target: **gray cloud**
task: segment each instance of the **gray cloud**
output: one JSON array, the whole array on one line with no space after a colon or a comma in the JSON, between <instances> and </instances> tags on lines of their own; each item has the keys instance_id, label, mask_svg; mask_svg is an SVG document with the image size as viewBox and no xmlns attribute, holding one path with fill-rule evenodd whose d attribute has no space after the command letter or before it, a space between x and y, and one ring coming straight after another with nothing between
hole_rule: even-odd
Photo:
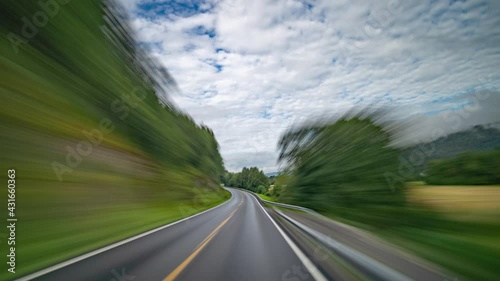
<instances>
[{"instance_id":1,"label":"gray cloud","mask_svg":"<svg viewBox=\"0 0 500 281\"><path fill-rule=\"evenodd\" d=\"M165 65L176 79L183 92L171 98L197 121L212 127L219 142L226 166L233 171L254 164L270 172L276 170L276 144L281 133L296 121L321 116L329 116L356 107L371 105L392 107L404 117L412 116L421 122L420 134L410 133L407 138L423 138L439 112L454 110L464 106L464 101L474 90L485 89L498 96L500 82L498 68L500 60L500 7L496 1L471 0L467 1L335 1L321 0L310 2L291 0L283 1L257 0L253 1L237 0L204 1L205 8L166 14L138 9L136 4L155 2L168 6L169 1L135 0L122 0L132 15L132 22L142 42L155 46L152 50L154 56ZM472 113L460 126L497 121L498 114L493 107L498 99L492 98L481 109ZM213 32L193 32L194 29Z\"/></svg>"}]
</instances>

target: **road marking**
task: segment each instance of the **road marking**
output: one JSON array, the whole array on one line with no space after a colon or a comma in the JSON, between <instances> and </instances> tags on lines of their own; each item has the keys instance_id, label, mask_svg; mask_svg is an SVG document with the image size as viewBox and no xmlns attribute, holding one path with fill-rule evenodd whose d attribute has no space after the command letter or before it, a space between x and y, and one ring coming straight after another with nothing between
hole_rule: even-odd
<instances>
[{"instance_id":1,"label":"road marking","mask_svg":"<svg viewBox=\"0 0 500 281\"><path fill-rule=\"evenodd\" d=\"M312 276L316 281L329 281L321 272L312 262L300 249L277 224L258 201L256 199L253 195L249 195L254 199L274 225L287 243Z\"/></svg>"},{"instance_id":2,"label":"road marking","mask_svg":"<svg viewBox=\"0 0 500 281\"><path fill-rule=\"evenodd\" d=\"M172 281L176 279L180 274L191 262L215 236L219 231L231 218L239 208L243 202L242 200L235 210L232 211L228 218L227 218L212 231L195 249L196 250L177 267L166 277L162 280L164 281Z\"/></svg>"},{"instance_id":3,"label":"road marking","mask_svg":"<svg viewBox=\"0 0 500 281\"><path fill-rule=\"evenodd\" d=\"M101 253L112 249L122 245L133 241L148 235L164 229L182 222L193 218L208 212L222 206L231 201L233 194L230 190L232 196L226 201L222 203L209 209L191 216L151 230L126 239L101 248L60 263L17 279L15 281L26 281L34 279L54 271L70 265Z\"/></svg>"}]
</instances>

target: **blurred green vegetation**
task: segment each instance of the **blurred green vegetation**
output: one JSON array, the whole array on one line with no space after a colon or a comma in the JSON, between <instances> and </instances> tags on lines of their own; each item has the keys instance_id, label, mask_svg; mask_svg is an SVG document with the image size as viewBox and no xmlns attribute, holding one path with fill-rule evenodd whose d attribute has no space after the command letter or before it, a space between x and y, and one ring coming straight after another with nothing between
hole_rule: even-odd
<instances>
[{"instance_id":1,"label":"blurred green vegetation","mask_svg":"<svg viewBox=\"0 0 500 281\"><path fill-rule=\"evenodd\" d=\"M455 157L450 159L445 159L433 160L428 164L427 173L425 180L428 184L447 185L477 185L500 184L500 148L492 151L470 152L462 153Z\"/></svg>"},{"instance_id":2,"label":"blurred green vegetation","mask_svg":"<svg viewBox=\"0 0 500 281\"><path fill-rule=\"evenodd\" d=\"M279 174L279 175L272 178L272 186L269 188L268 192L268 196L272 197L274 201L279 199L280 198L282 191L285 189L289 182L291 178L289 175L285 174Z\"/></svg>"},{"instance_id":3,"label":"blurred green vegetation","mask_svg":"<svg viewBox=\"0 0 500 281\"><path fill-rule=\"evenodd\" d=\"M492 281L497 280L500 273L498 266L498 257L500 250L500 223L495 223L478 221L472 222L438 218L441 214L430 214L422 216L421 220L413 220L412 225L382 230L378 229L372 230L382 237L403 247L420 256L445 268L457 274L457 280L479 280ZM418 213L424 212L425 209L414 211Z\"/></svg>"},{"instance_id":4,"label":"blurred green vegetation","mask_svg":"<svg viewBox=\"0 0 500 281\"><path fill-rule=\"evenodd\" d=\"M224 170L219 148L212 131L207 127L198 125L169 101L169 94L176 90L176 85L169 73L138 48L121 11L112 1L19 1L11 0L0 3L0 97L1 170L7 186L7 169L16 169L17 258L15 275L0 271L0 280L14 278L57 262L214 206L229 197L229 193L221 188L219 179ZM4 222L7 215L7 188L0 188L0 200L5 208L0 214L0 219ZM5 242L6 227L0 234L2 249L0 263L6 264ZM50 7L42 7L42 3L52 3Z\"/></svg>"},{"instance_id":5,"label":"blurred green vegetation","mask_svg":"<svg viewBox=\"0 0 500 281\"><path fill-rule=\"evenodd\" d=\"M292 129L284 134L279 144L281 149L280 158L285 167L284 173L277 177L273 188L269 193L278 201L307 207L333 218L368 230L456 273L459 281L463 277L473 280L497 280L500 273L497 262L500 251L500 220L462 220L452 217L441 209L425 203L419 196L409 192L408 186L401 181L389 182L384 175L388 173L399 176L399 156L402 151L389 145L394 133L388 129L376 124L377 115L366 117L354 116L342 118L333 122L320 122ZM472 176L487 168L493 168L490 156L495 154L483 154L485 163L469 174ZM475 153L464 161L483 159ZM432 188L420 184L417 188ZM495 215L500 218L500 212Z\"/></svg>"},{"instance_id":6,"label":"blurred green vegetation","mask_svg":"<svg viewBox=\"0 0 500 281\"><path fill-rule=\"evenodd\" d=\"M279 144L281 149L280 160L286 165L286 169L290 175L286 188L280 191L279 200L289 203L301 205L322 212L342 214L354 220L370 220L370 223L385 226L398 222L390 220L392 212L397 212L396 208L404 206L405 201L404 192L404 187L400 182L391 187L383 174L390 172L397 173L398 165L398 150L388 146L390 142L390 135L380 126L365 118L355 117L342 119L330 124L321 124L306 126L287 132L282 138Z\"/></svg>"}]
</instances>

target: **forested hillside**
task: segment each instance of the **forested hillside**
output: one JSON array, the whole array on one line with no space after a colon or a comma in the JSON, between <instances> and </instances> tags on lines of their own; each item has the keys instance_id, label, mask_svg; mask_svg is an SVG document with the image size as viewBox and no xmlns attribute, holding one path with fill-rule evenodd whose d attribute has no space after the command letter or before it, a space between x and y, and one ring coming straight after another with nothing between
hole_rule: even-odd
<instances>
[{"instance_id":1,"label":"forested hillside","mask_svg":"<svg viewBox=\"0 0 500 281\"><path fill-rule=\"evenodd\" d=\"M476 125L471 129L455 133L439 138L434 141L420 144L406 148L402 152L402 154L405 159L409 159L411 154L420 151L425 151L425 156L422 163L412 163L412 165L415 169L414 177L417 178L425 171L429 162L436 159L443 159L452 158L461 153L468 152L475 152L493 150L500 147L500 131L497 124Z\"/></svg>"},{"instance_id":2,"label":"forested hillside","mask_svg":"<svg viewBox=\"0 0 500 281\"><path fill-rule=\"evenodd\" d=\"M183 217L222 202L228 195L220 186L220 176L224 170L222 161L213 132L208 128L197 124L188 116L171 104L168 96L177 88L170 74L137 48L133 35L118 7L110 1L52 1L45 6L37 1L17 1L13 0L0 3L1 38L0 45L0 94L3 101L0 105L1 168L6 177L8 169L16 169L18 208L14 209L19 222L17 231L20 244L17 249L18 263L23 265L17 276L92 249ZM0 194L1 202L7 202L7 188L2 188ZM0 260L5 265L6 257L3 251ZM5 280L5 271L1 271L0 279ZM2 212L3 222L8 212Z\"/></svg>"}]
</instances>

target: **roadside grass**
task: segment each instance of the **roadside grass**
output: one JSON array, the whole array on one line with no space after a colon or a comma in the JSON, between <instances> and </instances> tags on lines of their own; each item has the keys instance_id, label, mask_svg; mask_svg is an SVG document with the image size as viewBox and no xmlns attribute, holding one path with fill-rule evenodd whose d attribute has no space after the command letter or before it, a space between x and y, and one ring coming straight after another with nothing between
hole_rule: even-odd
<instances>
[{"instance_id":1,"label":"roadside grass","mask_svg":"<svg viewBox=\"0 0 500 281\"><path fill-rule=\"evenodd\" d=\"M344 215L334 214L323 214L334 219L369 231L380 237L448 270L458 276L450 276L451 280L473 280L496 281L500 275L500 268L497 263L500 255L500 186L433 186L412 182L407 184L408 190L407 197L409 206L403 210L395 210L390 218L394 223L386 227L378 227L371 224L371 214L356 214L356 219L351 219ZM354 212L362 212L354 210L346 211L346 214ZM364 219L358 219L361 215Z\"/></svg>"},{"instance_id":2,"label":"roadside grass","mask_svg":"<svg viewBox=\"0 0 500 281\"><path fill-rule=\"evenodd\" d=\"M0 272L0 280L12 280L54 264L194 214L221 203L231 197L229 192L217 186L205 188L203 183L197 183L193 180L200 174L196 170L187 171L159 166L144 154L137 153L126 147L126 141L117 136L117 145L103 145L94 148L94 153L86 157L79 168L65 174L64 181L60 182L56 180L49 161L65 159L57 149L67 141L63 138L51 137L40 138L40 133L25 130L26 141L10 144L10 150L5 150L2 156L4 160L0 166L5 171L11 168L16 168L16 244L16 273L12 274L6 270ZM0 231L0 245L6 245L7 233L4 225L4 230ZM7 247L5 246L0 259L1 264L7 264ZM7 201L7 189L0 189L0 198ZM0 217L5 223L7 214L7 210Z\"/></svg>"},{"instance_id":3,"label":"roadside grass","mask_svg":"<svg viewBox=\"0 0 500 281\"><path fill-rule=\"evenodd\" d=\"M262 194L258 193L256 193L260 198L268 201L276 202L276 199L272 197Z\"/></svg>"},{"instance_id":4,"label":"roadside grass","mask_svg":"<svg viewBox=\"0 0 500 281\"><path fill-rule=\"evenodd\" d=\"M462 276L467 280L481 280L492 281L497 280L500 273L498 266L498 258L500 250L500 239L496 234L500 233L500 226L463 225L460 230L452 231L448 229L436 230L432 230L413 228L408 228L394 229L390 231L376 232L379 236L404 248L425 259L443 267L451 272L458 274L458 276L450 276L450 278L456 278L463 281Z\"/></svg>"}]
</instances>

